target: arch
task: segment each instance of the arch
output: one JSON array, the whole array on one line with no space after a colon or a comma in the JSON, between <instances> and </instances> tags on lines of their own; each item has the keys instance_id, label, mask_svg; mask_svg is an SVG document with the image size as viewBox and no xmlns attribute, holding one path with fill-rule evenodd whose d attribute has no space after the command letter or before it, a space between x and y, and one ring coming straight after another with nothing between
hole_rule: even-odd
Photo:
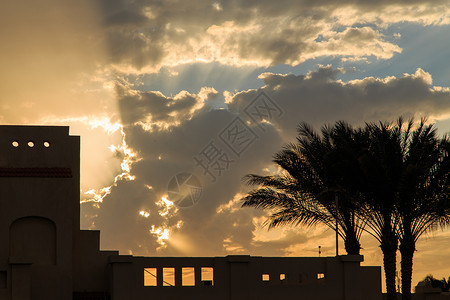
<instances>
[{"instance_id":1,"label":"arch","mask_svg":"<svg viewBox=\"0 0 450 300\"><path fill-rule=\"evenodd\" d=\"M15 257L26 257L32 260L33 265L56 265L56 225L52 220L42 217L30 216L17 219L10 225L10 256Z\"/></svg>"}]
</instances>

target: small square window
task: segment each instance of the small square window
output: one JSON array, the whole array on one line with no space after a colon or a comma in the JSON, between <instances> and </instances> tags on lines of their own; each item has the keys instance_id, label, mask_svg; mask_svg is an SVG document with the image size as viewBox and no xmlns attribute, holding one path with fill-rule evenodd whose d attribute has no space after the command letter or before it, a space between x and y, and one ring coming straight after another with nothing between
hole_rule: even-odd
<instances>
[{"instance_id":1,"label":"small square window","mask_svg":"<svg viewBox=\"0 0 450 300\"><path fill-rule=\"evenodd\" d=\"M262 274L262 281L269 281L270 279L270 278L269 274Z\"/></svg>"},{"instance_id":2,"label":"small square window","mask_svg":"<svg viewBox=\"0 0 450 300\"><path fill-rule=\"evenodd\" d=\"M163 268L163 286L175 286L175 268Z\"/></svg>"},{"instance_id":3,"label":"small square window","mask_svg":"<svg viewBox=\"0 0 450 300\"><path fill-rule=\"evenodd\" d=\"M201 270L201 280L203 285L206 286L213 286L214 284L214 271L212 267L202 267Z\"/></svg>"},{"instance_id":4,"label":"small square window","mask_svg":"<svg viewBox=\"0 0 450 300\"><path fill-rule=\"evenodd\" d=\"M194 267L183 267L182 270L182 286L195 286L195 271Z\"/></svg>"},{"instance_id":5,"label":"small square window","mask_svg":"<svg viewBox=\"0 0 450 300\"><path fill-rule=\"evenodd\" d=\"M157 269L155 268L144 268L144 286L157 286Z\"/></svg>"},{"instance_id":6,"label":"small square window","mask_svg":"<svg viewBox=\"0 0 450 300\"><path fill-rule=\"evenodd\" d=\"M325 274L323 273L317 273L317 278L318 280L323 279L325 278Z\"/></svg>"},{"instance_id":7,"label":"small square window","mask_svg":"<svg viewBox=\"0 0 450 300\"><path fill-rule=\"evenodd\" d=\"M280 276L280 281L284 281L286 279L286 275L283 273L281 273Z\"/></svg>"}]
</instances>

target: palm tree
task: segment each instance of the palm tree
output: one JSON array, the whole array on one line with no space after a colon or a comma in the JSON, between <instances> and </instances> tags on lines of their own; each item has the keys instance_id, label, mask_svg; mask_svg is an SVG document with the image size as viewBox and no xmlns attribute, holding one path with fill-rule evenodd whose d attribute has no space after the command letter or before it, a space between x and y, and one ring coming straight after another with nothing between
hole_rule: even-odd
<instances>
[{"instance_id":1,"label":"palm tree","mask_svg":"<svg viewBox=\"0 0 450 300\"><path fill-rule=\"evenodd\" d=\"M366 141L365 133L360 130L355 130L346 123L339 122L333 127L322 126L321 135L317 134L307 123L301 123L298 127L297 144L289 144L276 154L273 161L283 170L281 174L271 176L247 175L245 179L249 185L260 185L257 189L250 191L243 199L243 207L251 207L274 210L266 222L269 228L290 224L310 226L321 223L338 232L344 241L347 254L359 254L361 247L359 242L364 226L364 220L359 218L358 209L359 202L355 200L358 196L355 189L345 188L352 181L356 180L353 175L352 167L357 167L356 158L361 147L359 144ZM339 201L334 201L337 196Z\"/></svg>"},{"instance_id":2,"label":"palm tree","mask_svg":"<svg viewBox=\"0 0 450 300\"><path fill-rule=\"evenodd\" d=\"M400 117L396 124L383 123L366 125L364 129L355 129L343 122L339 122L332 128L322 126L322 135L318 135L305 123L299 124L297 144L290 144L274 156L274 161L284 171L281 175L271 176L246 175L247 183L261 185L258 189L251 191L244 199L244 206L276 210L267 220L269 228L287 224L300 224L311 225L322 223L335 230L337 221L339 225L339 235L344 239L347 253L359 255L361 231L365 230L379 241L382 250L388 300L396 299L395 283L396 265L396 254L400 240L402 275L402 292L404 299L410 299L413 254L415 250L415 243L421 234L440 225L444 226L448 224L450 213L448 172L449 174L449 143L447 137L438 139L432 125L426 127L424 119L413 132L414 123L412 119L405 123ZM339 195L339 206L333 200L333 195Z\"/></svg>"},{"instance_id":3,"label":"palm tree","mask_svg":"<svg viewBox=\"0 0 450 300\"><path fill-rule=\"evenodd\" d=\"M398 191L398 181L400 177L406 142L404 132L409 132L413 125L412 119L405 125L401 117L395 126L388 123L372 124L366 124L365 130L368 136L368 146L362 155L358 158L360 169L360 175L361 179L359 187L362 196L360 200L364 202L364 208L363 212L367 223L367 232L371 235L379 242L383 255L383 262L388 300L392 300L397 299L395 287L396 261L396 255L398 248L398 219L396 213L396 207Z\"/></svg>"},{"instance_id":4,"label":"palm tree","mask_svg":"<svg viewBox=\"0 0 450 300\"><path fill-rule=\"evenodd\" d=\"M427 275L422 282L426 285L425 286L431 287L434 288L440 288L442 292L449 292L450 286L450 276L447 281L445 278L445 277L440 280L433 277L433 275Z\"/></svg>"},{"instance_id":5,"label":"palm tree","mask_svg":"<svg viewBox=\"0 0 450 300\"><path fill-rule=\"evenodd\" d=\"M449 179L450 161L449 156L450 142L446 135L441 139L437 137L436 129L431 125L426 125L423 118L415 131L407 130L404 134L402 149L403 156L397 182L397 189L396 213L398 220L398 234L400 243L402 284L402 296L404 300L411 300L411 285L413 265L413 256L416 249L416 242L425 232L449 225L450 221L450 201L449 197L450 185Z\"/></svg>"},{"instance_id":6,"label":"palm tree","mask_svg":"<svg viewBox=\"0 0 450 300\"><path fill-rule=\"evenodd\" d=\"M396 262L396 252L399 247L402 256L401 265L403 299L411 299L411 284L413 255L418 238L426 231L435 229L437 225L446 226L450 220L449 181L449 141L445 135L442 139L438 139L433 125L425 126L426 119L422 119L417 129L413 130L414 124L413 118L406 123L400 117L395 125L389 123L367 124L365 129L368 137L368 147L358 158L360 170L359 176L361 179L358 186L363 209L358 210L366 215L362 217L367 223L367 232L378 240L382 249L388 299L396 299L395 286Z\"/></svg>"},{"instance_id":7,"label":"palm tree","mask_svg":"<svg viewBox=\"0 0 450 300\"><path fill-rule=\"evenodd\" d=\"M243 206L251 206L264 209L276 209L267 221L269 228L292 223L310 225L322 223L335 230L337 221L339 225L339 234L344 240L347 254L359 254L360 246L359 239L366 224L369 228L368 232L378 240L382 249L388 299L396 299L395 283L396 265L396 254L398 247L398 239L396 231L395 206L395 187L391 186L395 175L387 172L393 165L393 159L399 151L398 141L401 137L401 126L394 131L387 131L377 136L368 124L365 129L354 129L345 122L337 122L333 128L322 127L322 136L316 134L307 123L301 123L298 128L297 144L290 144L275 156L274 162L284 170L284 174L279 176L268 176L246 175L247 183L260 185L260 188L252 191L245 197ZM337 208L333 198L337 194L339 198L339 205Z\"/></svg>"}]
</instances>

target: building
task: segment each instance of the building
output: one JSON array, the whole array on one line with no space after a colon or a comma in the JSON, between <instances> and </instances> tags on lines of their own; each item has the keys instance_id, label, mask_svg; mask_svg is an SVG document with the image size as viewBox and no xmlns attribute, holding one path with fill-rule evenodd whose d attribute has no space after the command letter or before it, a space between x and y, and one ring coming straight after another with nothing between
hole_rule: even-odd
<instances>
[{"instance_id":1,"label":"building","mask_svg":"<svg viewBox=\"0 0 450 300\"><path fill-rule=\"evenodd\" d=\"M33 300L96 299L129 300L152 299L209 299L222 300L261 299L331 299L336 300L381 299L381 267L360 266L363 256L313 257L258 257L242 255L232 255L224 257L140 257L121 255L116 251L99 251L99 231L80 230L80 137L70 136L68 127L41 126L0 126L0 300Z\"/></svg>"}]
</instances>

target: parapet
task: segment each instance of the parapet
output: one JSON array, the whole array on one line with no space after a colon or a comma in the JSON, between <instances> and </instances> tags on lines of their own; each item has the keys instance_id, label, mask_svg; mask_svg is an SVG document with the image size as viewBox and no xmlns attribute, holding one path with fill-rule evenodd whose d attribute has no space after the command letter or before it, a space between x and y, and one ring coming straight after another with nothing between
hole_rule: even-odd
<instances>
[{"instance_id":1,"label":"parapet","mask_svg":"<svg viewBox=\"0 0 450 300\"><path fill-rule=\"evenodd\" d=\"M69 136L69 127L65 126L30 126L4 125L0 127L0 167L5 168L58 168L69 167L73 168L79 166L79 149L80 141L78 136Z\"/></svg>"}]
</instances>

